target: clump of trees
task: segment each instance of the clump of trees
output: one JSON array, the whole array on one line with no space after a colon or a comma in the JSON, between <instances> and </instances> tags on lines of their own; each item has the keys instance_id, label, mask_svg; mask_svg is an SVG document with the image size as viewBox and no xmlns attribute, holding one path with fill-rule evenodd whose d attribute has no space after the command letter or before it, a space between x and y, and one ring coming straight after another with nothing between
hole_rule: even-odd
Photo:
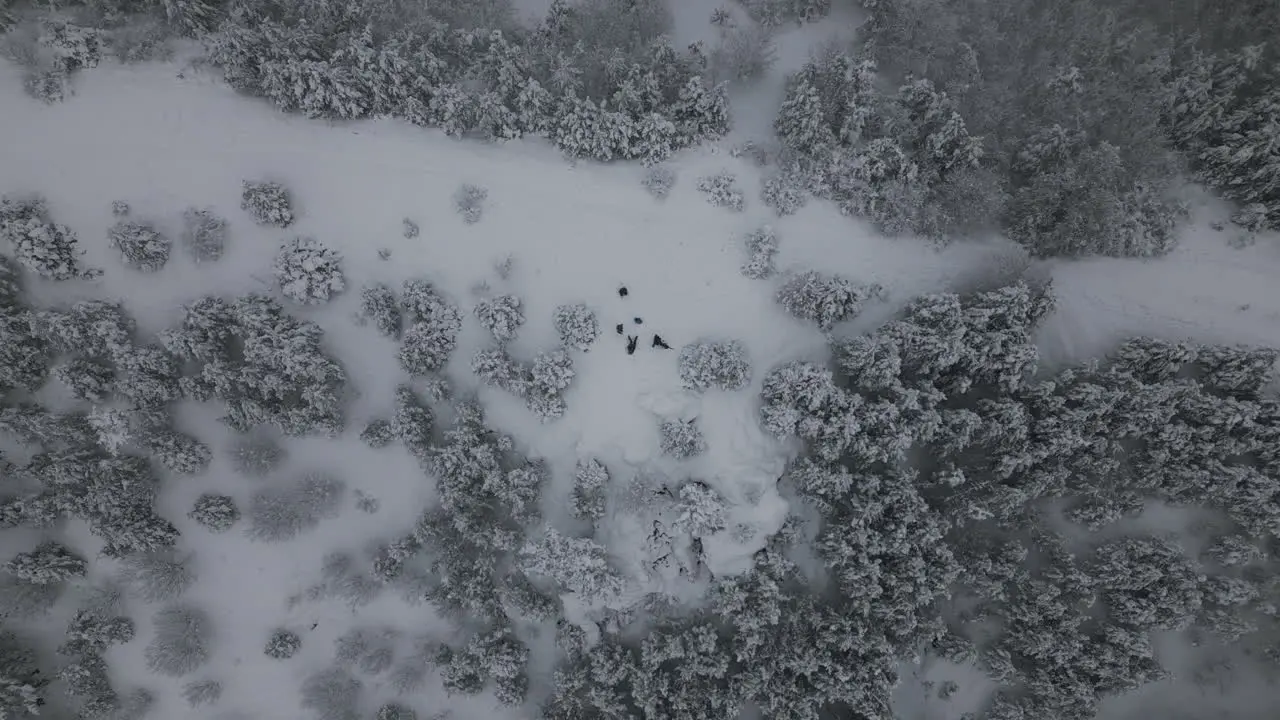
<instances>
[{"instance_id":1,"label":"clump of trees","mask_svg":"<svg viewBox=\"0 0 1280 720\"><path fill-rule=\"evenodd\" d=\"M337 14L297 3L234 4L215 33L208 37L209 57L233 87L266 98L284 110L316 117L347 118L393 116L455 135L505 139L530 134L547 136L569 155L599 159L662 159L673 151L725 133L729 116L723 90L703 82L708 57L697 46L681 53L661 37L671 23L666 9L651 1L624 4L609 0L572 4L555 2L540 25L530 29L492 17L480 19L496 26L452 26L468 14L358 3Z\"/></svg>"}]
</instances>

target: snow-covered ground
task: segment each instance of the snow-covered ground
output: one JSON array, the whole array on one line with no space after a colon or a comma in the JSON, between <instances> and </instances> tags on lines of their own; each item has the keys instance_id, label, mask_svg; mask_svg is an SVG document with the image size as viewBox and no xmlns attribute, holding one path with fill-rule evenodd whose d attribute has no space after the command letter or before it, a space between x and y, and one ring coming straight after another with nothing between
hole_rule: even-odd
<instances>
[{"instance_id":1,"label":"snow-covered ground","mask_svg":"<svg viewBox=\"0 0 1280 720\"><path fill-rule=\"evenodd\" d=\"M885 286L889 298L840 333L871 327L918 293L965 286L1022 264L1021 251L998 239L935 248L921 240L885 238L819 202L779 220L757 198L762 170L729 154L729 141L680 156L672 164L679 177L669 199L656 202L641 185L642 168L569 163L539 140L490 145L460 141L398 122L326 123L282 115L264 103L238 96L212 77L175 64L102 67L76 76L74 98L48 106L24 97L16 68L0 66L0 192L38 192L47 196L53 217L78 232L89 263L107 270L100 283L76 291L125 300L146 334L176 323L183 304L204 295L271 291L269 266L282 238L310 234L343 253L349 291L326 307L293 309L325 327L327 347L340 357L358 391L341 441L292 441L288 471L325 468L381 502L372 516L352 508L299 541L275 545L253 544L236 532L212 536L184 518L197 495L215 490L246 500L256 482L235 476L221 451L230 437L210 408L184 407L185 428L216 447L216 460L202 476L166 482L159 510L180 523L199 578L192 592L217 625L213 662L200 674L222 680L226 688L221 709L206 716L293 720L300 678L328 663L334 637L355 626L391 626L412 634L432 629L431 613L387 596L354 612L334 601L290 603L319 579L321 558L334 550L362 553L369 543L402 534L432 497L431 483L401 449L370 450L355 438L366 419L390 411L393 388L405 379L390 341L352 321L363 285L424 276L468 311L485 289L521 296L528 321L511 350L523 360L556 344L551 312L558 304L584 302L596 310L604 334L588 353L575 355L576 375L562 420L540 425L519 400L493 389L479 391L494 424L512 434L528 456L547 458L556 474L547 512L559 513L578 458L598 456L622 483L639 471L703 479L733 503L733 521L755 524L757 543L778 526L786 508L773 486L791 451L760 430L756 413L760 377L779 362L825 354L824 336L785 315L772 299L777 282L743 278L743 234L768 222L779 232L781 270L814 268ZM1240 251L1206 226L1225 212L1206 201L1178 251L1160 260L1053 261L1040 268L1055 280L1060 306L1041 332L1046 357L1058 363L1094 356L1122 336L1139 333L1280 346L1280 244L1272 236ZM180 254L159 274L143 275L125 269L106 245L113 200L127 200L134 214L177 236L183 208L206 205L231 219L229 253L221 262L197 267ZM744 390L693 395L680 389L675 352L649 348L653 332L676 348L699 339L740 339L748 349L755 381ZM199 717L182 704L178 683L147 674L142 658L150 613L138 613L140 638L110 652L118 687L146 686L157 693L156 717ZM286 231L259 228L238 208L242 179L278 179L293 193L300 220ZM681 463L659 456L658 420L697 417L711 447L706 455ZM725 169L735 173L749 200L742 214L710 206L694 187L698 177ZM499 717L503 712L491 698L446 698L438 688L417 703L421 713L452 707L460 717ZM302 657L284 664L263 657L263 638L279 624L304 634ZM482 221L466 225L452 207L452 193L464 181L489 189ZM469 358L487 339L470 315L450 375L473 387ZM715 542L707 547L712 570L732 573L757 545ZM740 116L739 136L758 137L769 128L763 100ZM67 287L36 286L46 302L70 302ZM640 336L639 351L627 356L616 323ZM784 66L804 58L784 36L780 43ZM392 693L373 686L365 696L369 711ZM419 238L401 236L404 217L422 226ZM505 279L494 268L508 257L513 261Z\"/></svg>"}]
</instances>

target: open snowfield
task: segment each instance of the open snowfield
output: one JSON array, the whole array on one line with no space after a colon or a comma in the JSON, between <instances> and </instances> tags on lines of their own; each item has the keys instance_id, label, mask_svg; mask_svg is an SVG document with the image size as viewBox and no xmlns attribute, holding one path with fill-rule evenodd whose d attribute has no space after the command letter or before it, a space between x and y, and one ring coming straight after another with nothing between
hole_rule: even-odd
<instances>
[{"instance_id":1,"label":"open snowfield","mask_svg":"<svg viewBox=\"0 0 1280 720\"><path fill-rule=\"evenodd\" d=\"M306 600L325 555L338 550L355 554L407 531L433 496L432 482L401 447L371 450L356 438L366 420L390 412L394 387L408 379L395 360L396 343L354 322L362 286L422 277L433 282L466 312L463 335L448 372L461 388L477 388L494 426L512 435L524 455L547 458L555 480L544 501L548 519L561 517L577 460L597 456L621 483L640 473L700 478L732 504L731 522L756 526L756 541L707 543L707 566L717 574L737 572L782 521L787 507L773 486L793 451L759 428L759 382L767 369L789 360L826 357L825 336L787 315L773 299L779 280L752 280L742 276L743 234L770 223L779 234L781 271L817 269L885 287L888 297L835 334L868 330L920 293L975 286L1024 266L1023 251L1000 239L966 241L942 249L910 238L885 238L820 201L779 219L758 200L761 169L728 151L739 140L765 132L769 117L747 110L734 138L678 156L671 164L678 178L669 198L658 202L644 190L640 166L569 163L541 140L482 145L393 121L330 123L283 115L265 103L238 96L214 77L178 63L104 65L76 76L74 97L50 106L24 96L16 67L0 65L0 192L39 192L47 198L52 216L78 233L89 265L106 270L96 283L33 284L44 302L66 304L81 296L123 299L146 336L180 321L182 305L203 296L275 291L269 268L283 238L307 234L342 252L348 290L327 306L291 308L325 328L325 346L340 359L355 389L341 440L289 440L286 476L312 468L330 471L380 502L375 514L357 511L350 496L342 515L293 543L255 544L236 532L213 536L184 517L198 495L216 490L245 501L261 482L236 476L223 451L232 434L216 422L217 408L185 404L182 428L215 447L214 463L197 478L166 478L158 510L179 524L198 579L190 594L209 610L216 627L212 661L197 674L224 682L224 698L216 710L189 710L179 695L181 682L150 675L143 664L150 612L139 612L139 638L109 653L117 687L148 687L158 697L154 717L296 719L298 686L304 676L327 665L334 638L355 626L394 627L410 637L439 626L429 609L405 604L389 593L354 612L337 600ZM1207 227L1227 211L1205 199L1178 250L1161 259L1032 263L1029 271L1053 277L1059 307L1041 330L1042 354L1055 365L1092 357L1137 333L1214 342L1280 345L1280 242L1270 235L1241 250ZM510 350L523 361L557 344L551 315L557 305L582 302L595 309L603 334L587 353L574 353L576 373L563 419L541 425L518 398L480 386L467 367L473 352L491 342L469 311L488 293L520 296L527 321ZM126 269L106 243L113 200L176 238L187 206L210 207L231 221L227 257L199 267L178 252L161 273L144 275ZM741 391L692 394L681 389L676 358L680 346L702 339L740 340L748 349L754 381ZM286 230L258 227L239 208L242 179L277 179L290 190L300 219ZM688 462L660 456L658 421L697 417L710 451ZM451 708L459 719L515 716L490 697L448 697L434 685L410 703L423 715ZM736 174L748 201L742 214L712 206L693 188L698 177L726 169ZM262 656L263 638L281 624L303 635L301 657L284 664ZM485 187L489 196L481 221L469 225L454 211L452 195L461 182ZM904 695L904 714L924 720L953 720L968 696L943 708L914 707ZM1153 686L1141 711L1174 711L1162 686ZM369 713L393 693L371 683L362 698ZM610 549L621 556L639 539L618 526ZM619 322L641 341L633 356L613 328ZM73 537L86 552L98 541L81 528ZM45 620L56 637L68 617L63 611ZM404 217L421 226L420 237L402 237ZM1116 718L1143 716L1123 703L1116 703ZM648 347L657 332L676 350ZM803 59L783 42L788 64Z\"/></svg>"}]
</instances>

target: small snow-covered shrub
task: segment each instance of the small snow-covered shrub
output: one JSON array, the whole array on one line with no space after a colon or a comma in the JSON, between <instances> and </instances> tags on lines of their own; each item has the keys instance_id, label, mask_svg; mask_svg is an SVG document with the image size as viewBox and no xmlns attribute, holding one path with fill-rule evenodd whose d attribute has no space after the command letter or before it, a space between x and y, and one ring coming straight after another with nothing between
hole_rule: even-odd
<instances>
[{"instance_id":1,"label":"small snow-covered shrub","mask_svg":"<svg viewBox=\"0 0 1280 720\"><path fill-rule=\"evenodd\" d=\"M76 235L70 228L49 221L45 201L39 195L22 199L0 198L0 237L12 246L15 257L20 264L42 277L54 280L69 280L87 275L78 262L83 252L79 247Z\"/></svg>"},{"instance_id":2,"label":"small snow-covered shrub","mask_svg":"<svg viewBox=\"0 0 1280 720\"><path fill-rule=\"evenodd\" d=\"M206 705L216 704L222 694L222 686L219 681L211 679L189 682L183 687L182 695L190 707L194 708Z\"/></svg>"},{"instance_id":3,"label":"small snow-covered shrub","mask_svg":"<svg viewBox=\"0 0 1280 720\"><path fill-rule=\"evenodd\" d=\"M259 182L245 181L243 184L241 208L249 213L258 224L284 228L290 225L294 219L289 194L281 184L274 182Z\"/></svg>"},{"instance_id":4,"label":"small snow-covered shrub","mask_svg":"<svg viewBox=\"0 0 1280 720\"><path fill-rule=\"evenodd\" d=\"M116 200L111 202L111 211L114 217L124 217L129 215L131 209L129 204L122 200Z\"/></svg>"},{"instance_id":5,"label":"small snow-covered shrub","mask_svg":"<svg viewBox=\"0 0 1280 720\"><path fill-rule=\"evenodd\" d=\"M195 502L192 510L188 513L189 517L210 531L216 533L224 532L234 525L240 518L240 512L232 496L204 493Z\"/></svg>"},{"instance_id":6,"label":"small snow-covered shrub","mask_svg":"<svg viewBox=\"0 0 1280 720\"><path fill-rule=\"evenodd\" d=\"M248 477L257 478L265 477L275 471L286 459L285 450L280 445L266 437L257 436L245 439L233 445L230 449L229 454L234 468L241 474Z\"/></svg>"},{"instance_id":7,"label":"small snow-covered shrub","mask_svg":"<svg viewBox=\"0 0 1280 720\"><path fill-rule=\"evenodd\" d=\"M211 627L207 614L199 608L188 605L175 605L158 612L153 619L155 633L144 654L147 666L153 671L165 675L176 677L188 674L207 662L209 655L208 643Z\"/></svg>"},{"instance_id":8,"label":"small snow-covered shrub","mask_svg":"<svg viewBox=\"0 0 1280 720\"><path fill-rule=\"evenodd\" d=\"M249 537L256 540L274 542L287 540L315 527L323 520L338 515L346 487L344 482L321 474L311 474L286 487L274 487L260 491L253 496L248 513L250 525L247 531Z\"/></svg>"},{"instance_id":9,"label":"small snow-covered shrub","mask_svg":"<svg viewBox=\"0 0 1280 720\"><path fill-rule=\"evenodd\" d=\"M361 317L364 322L371 323L383 335L394 338L399 338L401 331L401 312L394 294L387 286L380 284L366 287L361 292Z\"/></svg>"},{"instance_id":10,"label":"small snow-covered shrub","mask_svg":"<svg viewBox=\"0 0 1280 720\"><path fill-rule=\"evenodd\" d=\"M166 601L175 599L187 590L195 581L195 574L187 564L188 558L176 555L172 551L161 550L134 554L123 559L119 578L122 584L139 597L148 602Z\"/></svg>"},{"instance_id":11,"label":"small snow-covered shrub","mask_svg":"<svg viewBox=\"0 0 1280 720\"><path fill-rule=\"evenodd\" d=\"M130 618L122 616L112 616L104 612L85 610L78 610L69 624L67 630L67 640L57 649L60 655L82 655L99 654L106 651L111 645L128 643L136 636L136 626Z\"/></svg>"},{"instance_id":12,"label":"small snow-covered shrub","mask_svg":"<svg viewBox=\"0 0 1280 720\"><path fill-rule=\"evenodd\" d=\"M317 714L319 720L353 720L360 717L356 709L356 704L363 684L347 671L337 666L313 674L306 678L301 685L301 705Z\"/></svg>"},{"instance_id":13,"label":"small snow-covered shrub","mask_svg":"<svg viewBox=\"0 0 1280 720\"><path fill-rule=\"evenodd\" d=\"M181 241L186 251L197 263L218 261L225 252L227 224L225 219L216 215L210 209L200 209L192 207L185 210L183 214L184 227Z\"/></svg>"},{"instance_id":14,"label":"small snow-covered shrub","mask_svg":"<svg viewBox=\"0 0 1280 720\"><path fill-rule=\"evenodd\" d=\"M763 180L761 193L762 201L780 217L794 214L806 204L808 197L808 191L803 179L798 173L787 171L781 171Z\"/></svg>"},{"instance_id":15,"label":"small snow-covered shrub","mask_svg":"<svg viewBox=\"0 0 1280 720\"><path fill-rule=\"evenodd\" d=\"M120 253L125 264L141 272L157 272L167 264L171 249L171 241L151 226L143 223L122 221L115 224L108 232L109 245Z\"/></svg>"},{"instance_id":16,"label":"small snow-covered shrub","mask_svg":"<svg viewBox=\"0 0 1280 720\"><path fill-rule=\"evenodd\" d=\"M707 448L703 435L694 420L682 421L663 421L660 426L660 447L663 454L679 459L686 459L702 454Z\"/></svg>"},{"instance_id":17,"label":"small snow-covered shrub","mask_svg":"<svg viewBox=\"0 0 1280 720\"><path fill-rule=\"evenodd\" d=\"M654 197L660 200L665 199L669 194L676 181L676 175L671 169L665 166L655 166L647 169L642 183L646 190Z\"/></svg>"},{"instance_id":18,"label":"small snow-covered shrub","mask_svg":"<svg viewBox=\"0 0 1280 720\"><path fill-rule=\"evenodd\" d=\"M745 347L737 341L721 342L700 342L682 347L679 358L679 371L685 389L704 390L711 389L739 390L747 386L750 376L750 367L746 357Z\"/></svg>"},{"instance_id":19,"label":"small snow-covered shrub","mask_svg":"<svg viewBox=\"0 0 1280 720\"><path fill-rule=\"evenodd\" d=\"M772 227L765 225L746 236L745 243L748 254L748 260L741 268L742 275L752 279L765 279L776 273L775 260L778 250L778 242L777 237Z\"/></svg>"},{"instance_id":20,"label":"small snow-covered shrub","mask_svg":"<svg viewBox=\"0 0 1280 720\"><path fill-rule=\"evenodd\" d=\"M404 218L402 222L403 226L403 237L410 239L417 238L420 233L420 229L417 223L408 218Z\"/></svg>"},{"instance_id":21,"label":"small snow-covered shrub","mask_svg":"<svg viewBox=\"0 0 1280 720\"><path fill-rule=\"evenodd\" d=\"M484 203L488 194L487 190L481 187L469 184L463 184L455 193L454 198L455 208L462 216L466 223L473 224L479 221L482 216Z\"/></svg>"},{"instance_id":22,"label":"small snow-covered shrub","mask_svg":"<svg viewBox=\"0 0 1280 720\"><path fill-rule=\"evenodd\" d=\"M101 403L113 390L115 370L105 363L95 359L76 357L53 369L53 376L67 387L72 397L79 400Z\"/></svg>"},{"instance_id":23,"label":"small snow-covered shrub","mask_svg":"<svg viewBox=\"0 0 1280 720\"><path fill-rule=\"evenodd\" d=\"M36 547L33 551L18 554L5 565L5 571L22 581L38 585L45 585L58 583L71 579L85 576L88 565L86 561L64 546L53 542L45 542Z\"/></svg>"},{"instance_id":24,"label":"small snow-covered shrub","mask_svg":"<svg viewBox=\"0 0 1280 720\"><path fill-rule=\"evenodd\" d=\"M570 348L575 348L586 352L599 335L599 329L595 313L584 304L557 306L555 313L555 325L563 345Z\"/></svg>"},{"instance_id":25,"label":"small snow-covered shrub","mask_svg":"<svg viewBox=\"0 0 1280 720\"><path fill-rule=\"evenodd\" d=\"M502 344L515 338L519 328L526 321L520 308L521 302L519 298L513 295L507 294L482 301L474 308L475 315L484 327Z\"/></svg>"},{"instance_id":26,"label":"small snow-covered shrub","mask_svg":"<svg viewBox=\"0 0 1280 720\"><path fill-rule=\"evenodd\" d=\"M1254 203L1244 206L1235 211L1230 218L1232 223L1251 233L1259 232L1267 228L1269 211L1267 205L1260 203Z\"/></svg>"},{"instance_id":27,"label":"small snow-covered shrub","mask_svg":"<svg viewBox=\"0 0 1280 720\"><path fill-rule=\"evenodd\" d=\"M272 659L283 660L293 657L301 648L302 643L299 635L286 629L276 629L269 638L264 650L264 654Z\"/></svg>"},{"instance_id":28,"label":"small snow-covered shrub","mask_svg":"<svg viewBox=\"0 0 1280 720\"><path fill-rule=\"evenodd\" d=\"M698 180L697 189L706 195L708 203L717 207L725 207L737 212L743 211L745 199L741 190L736 187L736 178L732 173L722 172L715 175L705 176Z\"/></svg>"},{"instance_id":29,"label":"small snow-covered shrub","mask_svg":"<svg viewBox=\"0 0 1280 720\"><path fill-rule=\"evenodd\" d=\"M417 715L413 710L405 706L395 703L386 703L378 709L375 716L375 720L417 720Z\"/></svg>"},{"instance_id":30,"label":"small snow-covered shrub","mask_svg":"<svg viewBox=\"0 0 1280 720\"><path fill-rule=\"evenodd\" d=\"M39 43L51 53L58 68L68 73L74 72L81 69L97 67L102 57L102 33L94 28L77 25L59 17L41 18Z\"/></svg>"},{"instance_id":31,"label":"small snow-covered shrub","mask_svg":"<svg viewBox=\"0 0 1280 720\"><path fill-rule=\"evenodd\" d=\"M392 423L385 419L374 419L368 423L360 435L360 439L369 447L377 449L386 447L394 441L396 437Z\"/></svg>"},{"instance_id":32,"label":"small snow-covered shrub","mask_svg":"<svg viewBox=\"0 0 1280 720\"><path fill-rule=\"evenodd\" d=\"M814 322L824 331L829 330L837 323L855 316L867 300L877 293L878 287L861 287L842 277L822 274L816 271L807 271L791 278L782 286L777 295L778 302L794 317Z\"/></svg>"},{"instance_id":33,"label":"small snow-covered shrub","mask_svg":"<svg viewBox=\"0 0 1280 720\"><path fill-rule=\"evenodd\" d=\"M321 304L329 301L332 296L342 292L346 285L342 267L342 257L340 253L324 245L312 237L300 236L286 242L276 257L273 267L274 276L284 295L302 304Z\"/></svg>"},{"instance_id":34,"label":"small snow-covered shrub","mask_svg":"<svg viewBox=\"0 0 1280 720\"><path fill-rule=\"evenodd\" d=\"M739 0L751 17L762 26L770 28L793 22L798 25L807 22L815 22L827 16L832 6L832 0ZM868 3L869 8L874 3Z\"/></svg>"}]
</instances>

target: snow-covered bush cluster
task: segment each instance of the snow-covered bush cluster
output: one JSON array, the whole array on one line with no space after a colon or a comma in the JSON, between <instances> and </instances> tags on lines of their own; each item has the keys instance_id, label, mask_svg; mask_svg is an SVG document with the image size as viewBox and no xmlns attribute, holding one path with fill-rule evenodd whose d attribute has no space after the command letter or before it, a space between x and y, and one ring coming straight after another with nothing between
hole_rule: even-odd
<instances>
[{"instance_id":1,"label":"snow-covered bush cluster","mask_svg":"<svg viewBox=\"0 0 1280 720\"><path fill-rule=\"evenodd\" d=\"M791 23L801 24L807 22L816 22L827 16L831 9L832 0L738 0L753 20L766 27L776 27Z\"/></svg>"},{"instance_id":2,"label":"snow-covered bush cluster","mask_svg":"<svg viewBox=\"0 0 1280 720\"><path fill-rule=\"evenodd\" d=\"M249 213L258 224L283 228L288 227L294 220L290 196L288 192L282 184L270 181L246 181L242 185L241 209Z\"/></svg>"},{"instance_id":3,"label":"snow-covered bush cluster","mask_svg":"<svg viewBox=\"0 0 1280 720\"><path fill-rule=\"evenodd\" d=\"M722 172L717 174L699 178L696 188L705 195L708 203L717 207L725 207L738 213L744 209L745 197L736 184L736 176L727 172Z\"/></svg>"},{"instance_id":4,"label":"snow-covered bush cluster","mask_svg":"<svg viewBox=\"0 0 1280 720\"><path fill-rule=\"evenodd\" d=\"M188 516L212 532L221 533L230 529L240 519L240 512L232 497L218 494L206 493L197 498Z\"/></svg>"},{"instance_id":5,"label":"snow-covered bush cluster","mask_svg":"<svg viewBox=\"0 0 1280 720\"><path fill-rule=\"evenodd\" d=\"M398 301L393 291L387 286L379 284L365 287L361 292L360 318L362 322L370 323L384 336L399 339L402 331L402 316Z\"/></svg>"},{"instance_id":6,"label":"snow-covered bush cluster","mask_svg":"<svg viewBox=\"0 0 1280 720\"><path fill-rule=\"evenodd\" d=\"M807 204L809 193L808 184L803 174L791 169L786 169L774 173L762 181L761 196L762 202L780 217L794 214Z\"/></svg>"},{"instance_id":7,"label":"snow-covered bush cluster","mask_svg":"<svg viewBox=\"0 0 1280 720\"><path fill-rule=\"evenodd\" d=\"M342 292L346 286L341 254L311 237L299 236L286 241L277 255L273 267L273 273L283 295L301 304L321 304L329 301L333 296Z\"/></svg>"},{"instance_id":8,"label":"snow-covered bush cluster","mask_svg":"<svg viewBox=\"0 0 1280 720\"><path fill-rule=\"evenodd\" d=\"M191 673L206 663L210 655L209 648L212 624L206 612L197 607L189 605L174 605L157 612L153 619L154 635L145 650L146 667L159 674L178 677Z\"/></svg>"},{"instance_id":9,"label":"snow-covered bush cluster","mask_svg":"<svg viewBox=\"0 0 1280 720\"><path fill-rule=\"evenodd\" d=\"M530 410L545 423L562 416L566 408L563 393L570 385L575 374L572 358L564 349L557 349L550 352L539 353L532 364L525 364L513 359L502 347L477 351L472 360L472 370L485 384L502 389L524 399Z\"/></svg>"},{"instance_id":10,"label":"snow-covered bush cluster","mask_svg":"<svg viewBox=\"0 0 1280 720\"><path fill-rule=\"evenodd\" d=\"M580 304L558 306L555 311L554 321L557 332L564 347L586 352L599 336L599 327L594 311L584 304Z\"/></svg>"},{"instance_id":11,"label":"snow-covered bush cluster","mask_svg":"<svg viewBox=\"0 0 1280 720\"><path fill-rule=\"evenodd\" d=\"M750 377L750 368L745 347L737 341L711 342L706 341L691 344L682 348L679 357L679 374L685 388L699 391L713 389L733 391L743 389L748 384Z\"/></svg>"},{"instance_id":12,"label":"snow-covered bush cluster","mask_svg":"<svg viewBox=\"0 0 1280 720\"><path fill-rule=\"evenodd\" d=\"M399 356L401 366L412 375L426 375L444 368L457 345L457 338L462 329L463 317L459 308L444 298L429 282L421 280L408 280L403 284L401 301L410 326L403 334Z\"/></svg>"},{"instance_id":13,"label":"snow-covered bush cluster","mask_svg":"<svg viewBox=\"0 0 1280 720\"><path fill-rule=\"evenodd\" d=\"M268 657L278 660L283 660L291 658L300 650L302 645L301 638L295 633L286 629L276 629L271 635L266 643L264 652Z\"/></svg>"},{"instance_id":14,"label":"snow-covered bush cluster","mask_svg":"<svg viewBox=\"0 0 1280 720\"><path fill-rule=\"evenodd\" d=\"M161 334L164 346L177 357L195 366L194 374L182 377L182 389L188 396L203 400L216 398L227 404L224 422L243 433L265 424L273 425L290 436L312 433L335 434L343 427L341 392L346 380L344 370L321 348L322 331L313 323L302 321L286 313L277 301L261 295L249 295L230 302L210 296L188 305L182 324Z\"/></svg>"}]
</instances>

